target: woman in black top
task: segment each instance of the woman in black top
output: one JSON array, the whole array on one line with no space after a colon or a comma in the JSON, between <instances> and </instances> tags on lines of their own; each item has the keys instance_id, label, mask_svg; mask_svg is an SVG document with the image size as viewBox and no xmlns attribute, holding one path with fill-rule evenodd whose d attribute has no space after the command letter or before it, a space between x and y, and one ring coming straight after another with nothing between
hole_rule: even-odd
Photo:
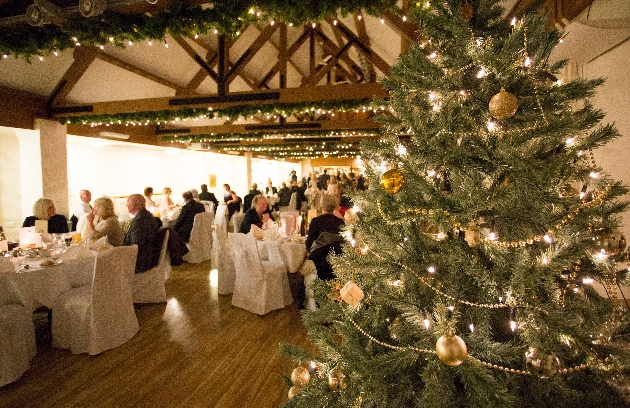
<instances>
[{"instance_id":1,"label":"woman in black top","mask_svg":"<svg viewBox=\"0 0 630 408\"><path fill-rule=\"evenodd\" d=\"M54 200L47 198L40 198L34 203L33 210L34 215L26 218L23 223L23 227L30 227L34 226L36 220L48 220L48 233L64 233L69 232L68 224L66 217L60 214L56 214L56 210Z\"/></svg>"}]
</instances>

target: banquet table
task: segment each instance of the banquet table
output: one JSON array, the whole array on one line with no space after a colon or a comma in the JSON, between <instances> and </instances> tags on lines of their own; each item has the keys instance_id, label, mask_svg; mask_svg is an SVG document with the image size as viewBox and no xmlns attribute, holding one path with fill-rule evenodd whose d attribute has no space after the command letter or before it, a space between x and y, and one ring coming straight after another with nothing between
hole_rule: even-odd
<instances>
[{"instance_id":1,"label":"banquet table","mask_svg":"<svg viewBox=\"0 0 630 408\"><path fill-rule=\"evenodd\" d=\"M277 250L281 259L287 270L287 272L294 273L299 271L306 258L306 248L304 243L300 240L292 241L294 240L258 240L257 245L260 257L264 260L269 260L271 251Z\"/></svg>"},{"instance_id":2,"label":"banquet table","mask_svg":"<svg viewBox=\"0 0 630 408\"><path fill-rule=\"evenodd\" d=\"M91 284L93 276L96 254L76 259L61 260L53 266L47 267L38 266L41 259L35 259L29 263L29 269L20 271L19 258L10 258L14 266L14 273L0 273L0 287L6 289L0 291L0 304L5 304L18 302L30 311L34 311L41 306L52 308L55 301L60 294L70 289Z\"/></svg>"}]
</instances>

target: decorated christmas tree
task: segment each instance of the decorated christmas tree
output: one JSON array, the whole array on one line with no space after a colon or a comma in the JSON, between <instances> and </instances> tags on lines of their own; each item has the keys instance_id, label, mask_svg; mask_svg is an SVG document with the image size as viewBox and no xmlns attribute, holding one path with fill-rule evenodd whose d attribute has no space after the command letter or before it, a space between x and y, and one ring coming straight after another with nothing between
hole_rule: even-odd
<instances>
[{"instance_id":1,"label":"decorated christmas tree","mask_svg":"<svg viewBox=\"0 0 630 408\"><path fill-rule=\"evenodd\" d=\"M316 350L311 352L287 345L283 347L298 363L290 378L288 407L434 407L629 406L625 368L630 356L628 307L614 297L623 281L624 240L618 234L620 214L627 206L620 198L627 190L596 165L592 150L619 136L612 125L601 124L604 114L587 102L603 79L560 81L559 73L567 61L552 62L551 54L563 34L550 28L543 15L505 16L494 0L431 0L417 3L408 16L418 25L421 39L397 64L383 84L390 90L389 113L380 118L390 135L380 141L363 144L362 159L372 183L369 190L351 196L362 212L355 224L347 225L357 243L345 247L344 255L330 258L337 278L334 282L315 281L318 310L304 313L304 320ZM607 291L594 289L597 282Z\"/></svg>"}]
</instances>

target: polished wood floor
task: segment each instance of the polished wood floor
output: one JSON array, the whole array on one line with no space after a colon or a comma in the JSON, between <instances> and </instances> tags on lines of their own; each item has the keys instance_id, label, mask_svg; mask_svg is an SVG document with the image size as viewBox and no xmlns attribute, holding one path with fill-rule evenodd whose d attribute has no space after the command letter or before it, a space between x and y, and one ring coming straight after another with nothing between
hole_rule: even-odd
<instances>
[{"instance_id":1,"label":"polished wood floor","mask_svg":"<svg viewBox=\"0 0 630 408\"><path fill-rule=\"evenodd\" d=\"M281 376L290 372L296 365L279 351L279 343L285 342L312 348L306 334L296 302L285 309L271 312L262 317L232 306L230 295L219 295L209 276L210 263L206 262L198 265L185 264L174 268L172 277L167 283L168 302L164 304L151 304L135 306L141 329L139 333L124 345L96 356L73 355L69 351L51 348L45 316L37 320L38 354L32 361L30 369L16 382L0 388L0 407L132 407L136 408L183 407L276 407L286 400L288 389Z\"/></svg>"}]
</instances>

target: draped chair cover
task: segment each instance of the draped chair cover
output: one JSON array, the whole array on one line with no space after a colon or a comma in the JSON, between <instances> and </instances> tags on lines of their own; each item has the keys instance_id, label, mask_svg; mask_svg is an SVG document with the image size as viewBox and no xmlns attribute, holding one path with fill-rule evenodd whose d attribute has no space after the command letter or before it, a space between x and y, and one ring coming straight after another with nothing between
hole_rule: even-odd
<instances>
[{"instance_id":1,"label":"draped chair cover","mask_svg":"<svg viewBox=\"0 0 630 408\"><path fill-rule=\"evenodd\" d=\"M192 229L190 239L187 245L189 252L182 257L188 263L196 264L211 259L212 252L212 226L214 219L214 215L209 212L203 212L195 215Z\"/></svg>"},{"instance_id":2,"label":"draped chair cover","mask_svg":"<svg viewBox=\"0 0 630 408\"><path fill-rule=\"evenodd\" d=\"M31 312L19 303L19 297L12 287L6 286L0 286L0 300L3 302L0 305L0 386L16 381L27 371L30 365L30 361L36 354L36 343L34 327ZM10 272L14 273L12 266ZM7 261L9 265L12 262Z\"/></svg>"},{"instance_id":3,"label":"draped chair cover","mask_svg":"<svg viewBox=\"0 0 630 408\"><path fill-rule=\"evenodd\" d=\"M234 261L236 272L235 288L232 298L232 304L256 314L263 315L273 310L283 308L293 302L285 266L275 259L267 261L261 261L257 248L255 238L246 234L230 233L228 235Z\"/></svg>"},{"instance_id":4,"label":"draped chair cover","mask_svg":"<svg viewBox=\"0 0 630 408\"><path fill-rule=\"evenodd\" d=\"M223 216L218 216L215 220L215 227L213 233L212 264L212 269L216 269L218 274L218 294L228 294L233 293L235 281L235 269L231 251L228 240L227 224L228 224L225 212Z\"/></svg>"},{"instance_id":5,"label":"draped chair cover","mask_svg":"<svg viewBox=\"0 0 630 408\"><path fill-rule=\"evenodd\" d=\"M297 197L297 193L293 192L290 197L290 200L288 206L283 206L279 207L279 212L294 211L296 211Z\"/></svg>"},{"instance_id":6,"label":"draped chair cover","mask_svg":"<svg viewBox=\"0 0 630 408\"><path fill-rule=\"evenodd\" d=\"M206 212L210 212L214 214L215 212L214 204L212 201L200 200L200 204L201 202L204 206L206 210Z\"/></svg>"},{"instance_id":7,"label":"draped chair cover","mask_svg":"<svg viewBox=\"0 0 630 408\"><path fill-rule=\"evenodd\" d=\"M61 294L53 308L52 330L53 346L59 348L69 348L73 354L84 353L94 355L119 346L131 339L138 332L139 327L132 300L132 284L138 247L134 245L117 247L99 253L96 258L92 284L70 290Z\"/></svg>"},{"instance_id":8,"label":"draped chair cover","mask_svg":"<svg viewBox=\"0 0 630 408\"><path fill-rule=\"evenodd\" d=\"M240 231L240 227L244 218L244 213L236 213L232 216L233 232L237 233Z\"/></svg>"},{"instance_id":9,"label":"draped chair cover","mask_svg":"<svg viewBox=\"0 0 630 408\"><path fill-rule=\"evenodd\" d=\"M168 256L167 250L169 234L169 230L165 229L163 235L163 240L158 265L142 273L134 273L133 277L132 292L133 303L161 303L166 301L165 281L170 274L171 265Z\"/></svg>"}]
</instances>

